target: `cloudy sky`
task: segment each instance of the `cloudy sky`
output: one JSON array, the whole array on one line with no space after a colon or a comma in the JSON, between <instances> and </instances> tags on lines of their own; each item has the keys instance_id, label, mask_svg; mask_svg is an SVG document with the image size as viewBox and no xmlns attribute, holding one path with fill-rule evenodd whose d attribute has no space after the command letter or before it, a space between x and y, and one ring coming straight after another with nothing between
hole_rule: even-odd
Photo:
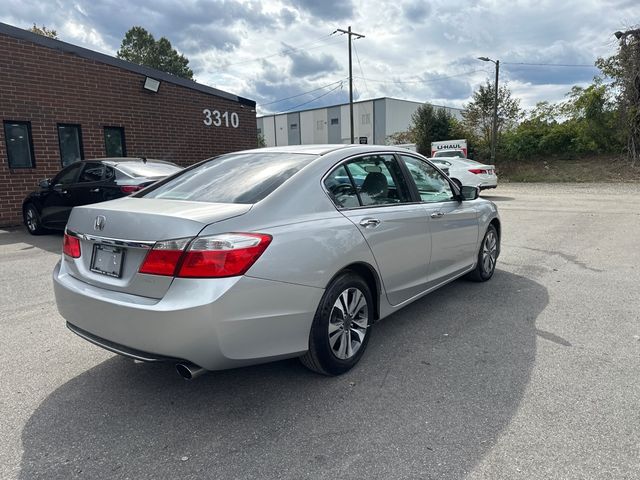
<instances>
[{"instance_id":1,"label":"cloudy sky","mask_svg":"<svg viewBox=\"0 0 640 480\"><path fill-rule=\"evenodd\" d=\"M360 0L280 0L258 1L228 0L141 0L126 2L119 0L3 0L0 21L26 29L34 23L58 30L59 39L115 56L125 32L134 25L143 26L158 38L165 35L189 60L197 81L256 100L259 113L281 112L348 101L348 61L347 36L334 31L349 26L366 37L354 42L354 80L356 100L387 96L461 108L468 100L476 87L494 75L494 65L476 59L479 55L501 60L500 82L506 82L525 108L541 100L560 101L572 85L589 83L598 70L591 66L597 57L612 54L617 46L612 32L635 25L640 17L639 0L523 0L501 1L479 0ZM573 66L526 65L522 64L587 65Z\"/></svg>"}]
</instances>

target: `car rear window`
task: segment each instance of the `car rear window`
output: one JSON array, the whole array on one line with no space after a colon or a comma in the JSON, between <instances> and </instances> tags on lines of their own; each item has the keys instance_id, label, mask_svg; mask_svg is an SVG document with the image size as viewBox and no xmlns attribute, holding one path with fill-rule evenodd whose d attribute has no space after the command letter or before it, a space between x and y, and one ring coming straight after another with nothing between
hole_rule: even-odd
<instances>
[{"instance_id":1,"label":"car rear window","mask_svg":"<svg viewBox=\"0 0 640 480\"><path fill-rule=\"evenodd\" d=\"M464 158L463 152L462 151L454 150L451 150L447 151L439 151L435 153L434 157L439 157L452 158L456 157L460 158Z\"/></svg>"},{"instance_id":2,"label":"car rear window","mask_svg":"<svg viewBox=\"0 0 640 480\"><path fill-rule=\"evenodd\" d=\"M214 158L187 170L175 177L140 195L146 198L170 199L218 203L232 203L253 204L263 199L316 157L315 155L283 153L240 153L224 155Z\"/></svg>"},{"instance_id":3,"label":"car rear window","mask_svg":"<svg viewBox=\"0 0 640 480\"><path fill-rule=\"evenodd\" d=\"M117 164L117 168L127 175L133 177L163 177L168 176L182 169L180 167L171 163L137 162L131 162L127 163L121 163Z\"/></svg>"}]
</instances>

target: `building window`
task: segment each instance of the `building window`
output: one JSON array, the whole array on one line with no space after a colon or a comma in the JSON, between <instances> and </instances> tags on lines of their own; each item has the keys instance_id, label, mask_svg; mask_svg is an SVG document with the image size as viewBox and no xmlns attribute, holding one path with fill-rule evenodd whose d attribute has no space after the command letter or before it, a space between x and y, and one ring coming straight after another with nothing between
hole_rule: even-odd
<instances>
[{"instance_id":1,"label":"building window","mask_svg":"<svg viewBox=\"0 0 640 480\"><path fill-rule=\"evenodd\" d=\"M338 125L339 123L339 118L333 118L330 120L330 124L333 125Z\"/></svg>"},{"instance_id":2,"label":"building window","mask_svg":"<svg viewBox=\"0 0 640 480\"><path fill-rule=\"evenodd\" d=\"M7 153L8 163L9 168L13 169L18 168L34 168L35 164L33 152L33 147L30 122L12 121L4 121L4 130Z\"/></svg>"},{"instance_id":3,"label":"building window","mask_svg":"<svg viewBox=\"0 0 640 480\"><path fill-rule=\"evenodd\" d=\"M290 125L290 129L293 130L297 130L298 126L298 124L297 123L293 123Z\"/></svg>"},{"instance_id":4,"label":"building window","mask_svg":"<svg viewBox=\"0 0 640 480\"><path fill-rule=\"evenodd\" d=\"M104 127L105 147L107 157L127 157L125 140L124 128L120 127Z\"/></svg>"},{"instance_id":5,"label":"building window","mask_svg":"<svg viewBox=\"0 0 640 480\"><path fill-rule=\"evenodd\" d=\"M83 158L83 153L81 129L79 125L65 124L57 124L58 131L60 155L62 167L65 167Z\"/></svg>"},{"instance_id":6,"label":"building window","mask_svg":"<svg viewBox=\"0 0 640 480\"><path fill-rule=\"evenodd\" d=\"M319 130L323 130L324 128L324 124L325 122L321 120L318 120L317 123L316 129Z\"/></svg>"},{"instance_id":7,"label":"building window","mask_svg":"<svg viewBox=\"0 0 640 480\"><path fill-rule=\"evenodd\" d=\"M364 125L369 125L371 122L371 118L369 113L365 114L362 114L361 117L361 123Z\"/></svg>"}]
</instances>

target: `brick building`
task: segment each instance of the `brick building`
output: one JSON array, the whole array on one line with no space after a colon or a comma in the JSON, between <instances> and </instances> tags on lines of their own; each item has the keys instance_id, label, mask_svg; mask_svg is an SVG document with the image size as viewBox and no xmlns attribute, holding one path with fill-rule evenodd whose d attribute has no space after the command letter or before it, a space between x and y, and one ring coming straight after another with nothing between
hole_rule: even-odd
<instances>
[{"instance_id":1,"label":"brick building","mask_svg":"<svg viewBox=\"0 0 640 480\"><path fill-rule=\"evenodd\" d=\"M256 147L257 133L254 101L149 68L0 23L0 177L0 227L22 222L22 201L29 192L37 188L39 180L51 177L65 165L82 158L97 158L111 156L147 157L172 161L185 166L221 153Z\"/></svg>"}]
</instances>

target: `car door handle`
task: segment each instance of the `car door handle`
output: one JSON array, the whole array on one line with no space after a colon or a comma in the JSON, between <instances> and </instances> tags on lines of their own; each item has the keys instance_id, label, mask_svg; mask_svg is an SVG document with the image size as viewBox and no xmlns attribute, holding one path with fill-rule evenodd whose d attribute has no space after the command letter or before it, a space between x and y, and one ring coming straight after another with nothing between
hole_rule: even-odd
<instances>
[{"instance_id":1,"label":"car door handle","mask_svg":"<svg viewBox=\"0 0 640 480\"><path fill-rule=\"evenodd\" d=\"M375 218L364 218L366 219L362 219L359 223L362 227L367 228L372 228L376 227L380 224L380 220Z\"/></svg>"},{"instance_id":2,"label":"car door handle","mask_svg":"<svg viewBox=\"0 0 640 480\"><path fill-rule=\"evenodd\" d=\"M93 193L98 193L100 190L100 188L93 188L95 189L91 189L90 192Z\"/></svg>"},{"instance_id":3,"label":"car door handle","mask_svg":"<svg viewBox=\"0 0 640 480\"><path fill-rule=\"evenodd\" d=\"M444 216L445 214L442 212L434 212L429 216L432 218L440 218Z\"/></svg>"}]
</instances>

